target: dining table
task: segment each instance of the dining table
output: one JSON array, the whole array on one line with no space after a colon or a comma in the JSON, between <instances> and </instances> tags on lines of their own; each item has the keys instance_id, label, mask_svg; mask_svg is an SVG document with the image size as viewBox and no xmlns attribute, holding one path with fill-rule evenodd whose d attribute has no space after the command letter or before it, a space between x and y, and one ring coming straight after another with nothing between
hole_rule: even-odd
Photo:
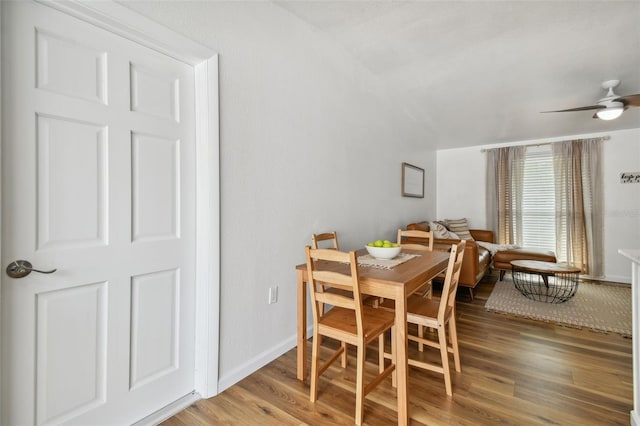
<instances>
[{"instance_id":1,"label":"dining table","mask_svg":"<svg viewBox=\"0 0 640 426\"><path fill-rule=\"evenodd\" d=\"M428 281L434 278L446 270L450 255L445 251L420 251L408 250L403 248L401 254L409 254L409 259L392 267L376 265L369 262L363 264L359 263L359 276L360 290L362 294L394 300L395 304L395 333L397 393L398 419L398 425L407 425L409 421L408 378L407 297L416 291ZM308 272L306 263L296 265L297 277L297 378L302 381L306 380L307 372L307 286ZM365 248L357 251L358 259L368 257Z\"/></svg>"}]
</instances>

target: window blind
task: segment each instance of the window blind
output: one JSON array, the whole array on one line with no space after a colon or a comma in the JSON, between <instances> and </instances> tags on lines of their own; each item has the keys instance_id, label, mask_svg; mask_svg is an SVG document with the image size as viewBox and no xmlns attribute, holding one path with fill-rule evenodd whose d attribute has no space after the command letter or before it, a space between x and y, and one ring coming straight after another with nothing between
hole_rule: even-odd
<instances>
[{"instance_id":1,"label":"window blind","mask_svg":"<svg viewBox=\"0 0 640 426\"><path fill-rule=\"evenodd\" d=\"M528 147L525 155L522 200L522 238L523 246L556 251L555 202L555 196L554 175L551 146L545 145L536 147Z\"/></svg>"}]
</instances>

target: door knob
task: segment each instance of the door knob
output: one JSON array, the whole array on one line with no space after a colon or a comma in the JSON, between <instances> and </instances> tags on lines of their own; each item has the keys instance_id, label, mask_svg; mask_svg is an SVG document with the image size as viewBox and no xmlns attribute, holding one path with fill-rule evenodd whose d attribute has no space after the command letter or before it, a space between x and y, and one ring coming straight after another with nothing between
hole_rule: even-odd
<instances>
[{"instance_id":1,"label":"door knob","mask_svg":"<svg viewBox=\"0 0 640 426\"><path fill-rule=\"evenodd\" d=\"M36 272L46 274L50 274L56 272L57 269L53 269L48 271L39 270L34 268L30 262L25 260L17 260L12 262L7 266L6 271L7 275L13 278L20 278L24 277L28 275L32 272Z\"/></svg>"}]
</instances>

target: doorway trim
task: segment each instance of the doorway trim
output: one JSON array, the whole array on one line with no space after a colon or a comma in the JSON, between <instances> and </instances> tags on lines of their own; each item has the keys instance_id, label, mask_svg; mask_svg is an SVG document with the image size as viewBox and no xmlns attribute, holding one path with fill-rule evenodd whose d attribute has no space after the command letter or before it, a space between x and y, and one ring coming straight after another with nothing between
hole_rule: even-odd
<instances>
[{"instance_id":1,"label":"doorway trim","mask_svg":"<svg viewBox=\"0 0 640 426\"><path fill-rule=\"evenodd\" d=\"M218 86L218 56L216 52L167 28L112 0L101 2L82 2L75 0L60 2L52 0L35 0L36 2L63 12L178 60L193 66L195 71L196 177L196 309L194 394L189 398L191 402L201 397L207 398L218 394L219 362L218 349L219 345L220 277L220 243L219 119ZM172 405L170 410L176 412L184 407ZM0 133L2 129L2 112L0 108ZM0 5L0 35L2 13Z\"/></svg>"}]
</instances>

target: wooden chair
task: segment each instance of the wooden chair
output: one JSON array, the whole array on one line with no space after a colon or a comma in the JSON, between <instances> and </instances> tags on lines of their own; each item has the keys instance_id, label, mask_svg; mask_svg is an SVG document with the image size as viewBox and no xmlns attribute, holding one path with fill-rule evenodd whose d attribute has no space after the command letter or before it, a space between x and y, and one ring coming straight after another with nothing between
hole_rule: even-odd
<instances>
[{"instance_id":1,"label":"wooden chair","mask_svg":"<svg viewBox=\"0 0 640 426\"><path fill-rule=\"evenodd\" d=\"M328 232L316 234L312 234L312 249L326 248L331 249L339 250L339 246L337 234L334 230L333 232ZM344 348L341 359L341 367L346 368L348 364L348 360L346 347L346 343L342 342L341 344ZM322 316L325 311L324 303L319 303L319 309ZM342 291L332 288L324 288L323 291L335 292L339 293ZM330 244L325 243L330 241Z\"/></svg>"},{"instance_id":2,"label":"wooden chair","mask_svg":"<svg viewBox=\"0 0 640 426\"><path fill-rule=\"evenodd\" d=\"M431 363L412 358L408 360L409 365L444 374L445 387L447 395L452 396L451 374L448 353L453 353L455 368L457 372L461 372L455 317L455 302L458 282L466 243L463 239L460 243L452 245L450 257L446 273L442 294L440 298L426 299L418 295L410 296L407 303L407 320L409 324L416 324L419 331L425 327L437 329L438 340L437 342L427 338L410 334L407 336L409 340L438 349L440 352L441 364ZM387 310L394 305L386 302L380 307ZM392 354L385 353L385 358L394 359Z\"/></svg>"},{"instance_id":3,"label":"wooden chair","mask_svg":"<svg viewBox=\"0 0 640 426\"><path fill-rule=\"evenodd\" d=\"M432 231L411 230L405 230L399 229L397 236L397 244L401 245L401 247L408 249L422 251L433 251L434 244L433 233ZM418 291L426 298L432 298L432 281L428 280Z\"/></svg>"},{"instance_id":4,"label":"wooden chair","mask_svg":"<svg viewBox=\"0 0 640 426\"><path fill-rule=\"evenodd\" d=\"M331 248L336 249L334 250L339 250L339 247L337 234L334 230L333 232L322 233L318 234L312 234L312 248L315 249L321 248L319 243L326 241L331 241Z\"/></svg>"},{"instance_id":5,"label":"wooden chair","mask_svg":"<svg viewBox=\"0 0 640 426\"><path fill-rule=\"evenodd\" d=\"M314 320L311 368L310 399L314 403L317 398L319 376L346 350L342 345L320 366L320 349L323 336L357 346L357 362L355 423L361 425L363 420L364 397L395 369L393 342L390 356L391 364L384 368L384 333L393 327L395 313L363 305L360 290L357 257L355 251L347 253L332 249L313 249L307 245L306 250L306 258L313 316ZM366 346L377 338L380 352L379 359L381 372L367 384L364 383L365 373ZM325 291L327 287L348 291L349 295ZM320 310L320 304L334 305L332 309L324 313Z\"/></svg>"},{"instance_id":6,"label":"wooden chair","mask_svg":"<svg viewBox=\"0 0 640 426\"><path fill-rule=\"evenodd\" d=\"M397 237L397 243L410 248L416 247L415 249L420 250L425 248L426 246L429 251L432 251L434 246L433 231L409 230L405 230L399 229ZM421 245L422 248L417 247Z\"/></svg>"}]
</instances>

